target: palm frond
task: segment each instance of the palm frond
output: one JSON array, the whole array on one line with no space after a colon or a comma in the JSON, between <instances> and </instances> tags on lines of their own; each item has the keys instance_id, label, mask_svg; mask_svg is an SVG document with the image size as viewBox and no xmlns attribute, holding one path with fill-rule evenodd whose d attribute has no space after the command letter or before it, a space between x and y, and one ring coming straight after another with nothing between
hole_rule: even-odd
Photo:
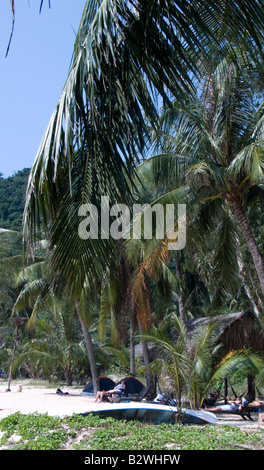
<instances>
[{"instance_id":1,"label":"palm frond","mask_svg":"<svg viewBox=\"0 0 264 470\"><path fill-rule=\"evenodd\" d=\"M39 261L23 268L18 275L16 279L16 285L17 287L21 286L26 283L34 280L43 278L43 272L47 269L47 265L46 261Z\"/></svg>"},{"instance_id":2,"label":"palm frond","mask_svg":"<svg viewBox=\"0 0 264 470\"><path fill-rule=\"evenodd\" d=\"M236 249L236 231L229 212L229 207L227 206L226 212L221 224L218 228L216 246L214 252L213 268L211 276L212 285L215 285L215 289L213 302L216 306L225 293L233 291L234 293L237 288L239 279L238 276L239 269L238 268L238 261Z\"/></svg>"},{"instance_id":3,"label":"palm frond","mask_svg":"<svg viewBox=\"0 0 264 470\"><path fill-rule=\"evenodd\" d=\"M223 378L223 376L231 377L236 371L242 372L253 373L259 373L263 368L263 357L260 355L249 350L244 350L240 351L233 351L223 358L220 364L216 368L213 374L207 388L209 389L215 381Z\"/></svg>"},{"instance_id":4,"label":"palm frond","mask_svg":"<svg viewBox=\"0 0 264 470\"><path fill-rule=\"evenodd\" d=\"M239 177L240 175L247 176L252 180L256 182L260 182L263 181L264 173L264 141L262 142L255 142L242 149L233 160L228 169L228 171L233 178Z\"/></svg>"},{"instance_id":5,"label":"palm frond","mask_svg":"<svg viewBox=\"0 0 264 470\"><path fill-rule=\"evenodd\" d=\"M38 297L41 291L43 291L44 284L42 280L38 279L37 279L25 285L23 289L20 292L13 307L13 313L17 311L24 310L26 307L34 305L34 303Z\"/></svg>"},{"instance_id":6,"label":"palm frond","mask_svg":"<svg viewBox=\"0 0 264 470\"><path fill-rule=\"evenodd\" d=\"M11 242L21 242L22 238L22 234L20 232L13 230L0 228L0 240Z\"/></svg>"},{"instance_id":7,"label":"palm frond","mask_svg":"<svg viewBox=\"0 0 264 470\"><path fill-rule=\"evenodd\" d=\"M90 282L102 275L102 268L113 253L110 240L81 240L78 236L78 208L81 203L100 203L100 195L109 195L111 201L128 201L131 196L132 174L139 157L144 154L146 140L150 138L149 125L156 129L158 125L158 95L170 106L170 93L176 98L193 89L191 76L198 74L197 56L200 62L216 46L226 50L228 39L227 31L232 32L232 41L236 33L240 41L248 34L252 38L247 44L254 49L261 44L260 38L264 16L262 0L251 5L247 2L219 2L211 0L185 3L180 0L162 0L158 2L143 0L126 2L122 0L87 0L84 9L74 48L72 66L58 102L42 140L29 178L24 215L24 237L30 247L34 232L41 222L51 231L51 246L55 248L52 256L51 265L55 272L61 275L77 297L88 276ZM209 130L204 126L201 141L205 139L212 150L221 156L217 143L211 137ZM195 117L195 126L199 125L199 112ZM197 136L192 128L194 141Z\"/></svg>"}]
</instances>

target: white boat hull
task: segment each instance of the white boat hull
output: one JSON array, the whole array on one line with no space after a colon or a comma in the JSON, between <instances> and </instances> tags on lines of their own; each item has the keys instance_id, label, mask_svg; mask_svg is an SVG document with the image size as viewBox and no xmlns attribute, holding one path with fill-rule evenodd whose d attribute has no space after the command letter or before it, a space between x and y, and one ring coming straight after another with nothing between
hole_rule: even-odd
<instances>
[{"instance_id":1,"label":"white boat hull","mask_svg":"<svg viewBox=\"0 0 264 470\"><path fill-rule=\"evenodd\" d=\"M210 412L202 411L187 409L183 409L182 412L182 423L185 424L215 424L217 423L217 419L216 415Z\"/></svg>"},{"instance_id":2,"label":"white boat hull","mask_svg":"<svg viewBox=\"0 0 264 470\"><path fill-rule=\"evenodd\" d=\"M153 424L169 423L174 424L176 420L175 419L178 412L177 407L144 402L142 403L133 403L129 403L105 404L101 404L102 406L83 414L91 414L103 417L112 417L116 419L138 420L144 422L155 423ZM202 411L183 409L181 412L181 421L185 424L214 424L217 422L217 418L213 413Z\"/></svg>"},{"instance_id":3,"label":"white boat hull","mask_svg":"<svg viewBox=\"0 0 264 470\"><path fill-rule=\"evenodd\" d=\"M155 424L168 423L175 424L178 411L177 407L168 405L164 405L157 403L143 401L141 402L134 402L113 403L105 403L91 402L88 407L87 404L77 405L69 407L69 405L61 407L59 406L54 409L49 409L48 414L51 416L69 416L73 414L79 414L86 415L91 414L103 417L112 417L116 419L138 420L142 422ZM181 422L184 424L214 424L217 422L217 418L214 414L210 412L187 409L181 409Z\"/></svg>"}]
</instances>

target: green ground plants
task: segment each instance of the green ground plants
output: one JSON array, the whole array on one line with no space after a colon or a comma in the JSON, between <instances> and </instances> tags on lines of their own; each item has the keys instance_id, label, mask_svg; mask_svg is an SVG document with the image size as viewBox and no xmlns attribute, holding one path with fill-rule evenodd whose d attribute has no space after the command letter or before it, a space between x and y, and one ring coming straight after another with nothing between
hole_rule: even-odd
<instances>
[{"instance_id":1,"label":"green ground plants","mask_svg":"<svg viewBox=\"0 0 264 470\"><path fill-rule=\"evenodd\" d=\"M45 414L37 414L23 415L18 412L0 420L0 427L1 436L0 449L13 450L166 450L170 451L181 450L264 450L264 431L261 427L252 429L233 426L213 426L209 425L201 426L173 425L163 424L158 426L145 424L134 421L117 421L112 418L101 419L90 415L76 415L66 418L51 417Z\"/></svg>"}]
</instances>

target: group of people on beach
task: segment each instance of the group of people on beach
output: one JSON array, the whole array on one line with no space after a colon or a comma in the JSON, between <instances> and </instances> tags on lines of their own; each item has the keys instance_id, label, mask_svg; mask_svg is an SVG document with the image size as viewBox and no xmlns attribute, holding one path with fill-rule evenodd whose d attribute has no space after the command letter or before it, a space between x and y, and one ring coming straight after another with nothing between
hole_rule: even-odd
<instances>
[{"instance_id":1,"label":"group of people on beach","mask_svg":"<svg viewBox=\"0 0 264 470\"><path fill-rule=\"evenodd\" d=\"M214 412L225 411L234 411L234 412L242 409L247 403L246 399L238 397L234 400L231 400L228 396L226 402L226 403L222 405L220 405L213 407L207 408L203 408L203 410L208 411Z\"/></svg>"},{"instance_id":2,"label":"group of people on beach","mask_svg":"<svg viewBox=\"0 0 264 470\"><path fill-rule=\"evenodd\" d=\"M203 410L205 411L218 412L220 411L225 412L225 411L229 412L233 412L240 411L248 405L249 405L249 401L245 398L241 397L238 397L233 400L230 399L230 397L227 397L224 404L219 404L216 406L204 407ZM250 410L253 411L259 412L259 413L263 411L264 403L263 397L258 397L257 400L251 401L250 402Z\"/></svg>"},{"instance_id":3,"label":"group of people on beach","mask_svg":"<svg viewBox=\"0 0 264 470\"><path fill-rule=\"evenodd\" d=\"M228 397L227 396L224 404L219 404L216 406L212 406L203 408L201 409L205 411L216 412L234 412L242 410L248 403L247 398L237 397L233 400ZM94 401L97 402L101 402L106 400L112 402L113 396L120 395L124 394L126 386L124 378L120 383L116 385L113 389L105 391L98 391L97 395ZM261 403L264 404L263 400L262 398Z\"/></svg>"}]
</instances>

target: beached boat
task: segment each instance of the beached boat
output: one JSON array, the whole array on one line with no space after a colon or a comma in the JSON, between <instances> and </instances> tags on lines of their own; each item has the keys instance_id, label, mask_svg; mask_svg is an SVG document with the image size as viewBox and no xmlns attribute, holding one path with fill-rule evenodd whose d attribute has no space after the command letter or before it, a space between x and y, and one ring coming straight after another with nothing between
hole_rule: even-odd
<instances>
[{"instance_id":1,"label":"beached boat","mask_svg":"<svg viewBox=\"0 0 264 470\"><path fill-rule=\"evenodd\" d=\"M202 411L187 409L183 409L181 415L181 422L184 424L215 424L217 423L217 419L216 415L211 412Z\"/></svg>"},{"instance_id":2,"label":"beached boat","mask_svg":"<svg viewBox=\"0 0 264 470\"><path fill-rule=\"evenodd\" d=\"M148 422L158 424L171 422L177 411L177 408L173 407L169 407L165 405L158 405L150 403L133 403L119 403L108 405L101 404L102 406L88 413L102 417L112 417L116 419L138 420L142 422Z\"/></svg>"},{"instance_id":3,"label":"beached boat","mask_svg":"<svg viewBox=\"0 0 264 470\"><path fill-rule=\"evenodd\" d=\"M128 399L129 400L119 403L100 402L78 403L59 405L54 408L49 409L48 414L51 416L70 416L74 414L88 415L90 414L98 416L103 418L108 417L112 417L116 419L139 420L138 421L155 424L168 423L175 424L178 411L176 406L146 401L136 402ZM181 411L181 422L185 424L215 424L217 421L217 417L212 412L194 410L183 408Z\"/></svg>"},{"instance_id":4,"label":"beached boat","mask_svg":"<svg viewBox=\"0 0 264 470\"><path fill-rule=\"evenodd\" d=\"M138 420L142 422L155 424L168 423L175 424L175 418L178 412L177 407L146 402L137 403L129 402L127 403L106 404L101 403L99 407L82 414L92 414L103 418L108 417L112 417L116 419ZM181 421L185 424L215 424L217 421L217 417L212 413L203 411L199 411L187 409L183 409L181 412Z\"/></svg>"}]
</instances>

